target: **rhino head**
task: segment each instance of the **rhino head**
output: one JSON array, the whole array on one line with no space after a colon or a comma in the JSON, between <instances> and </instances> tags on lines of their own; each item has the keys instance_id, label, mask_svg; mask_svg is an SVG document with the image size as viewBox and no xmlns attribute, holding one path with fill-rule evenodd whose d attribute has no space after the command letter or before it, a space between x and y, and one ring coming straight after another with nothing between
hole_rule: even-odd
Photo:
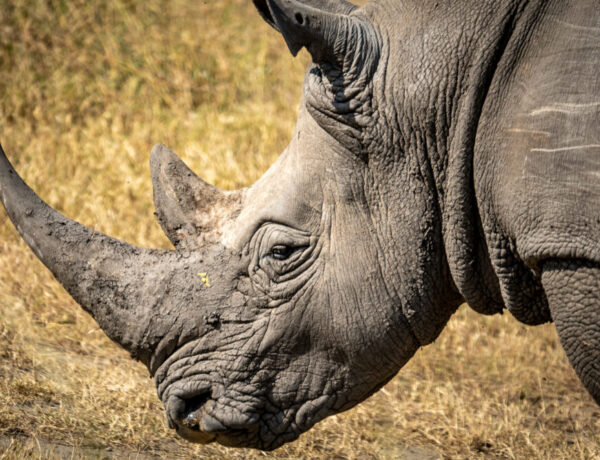
<instances>
[{"instance_id":1,"label":"rhino head","mask_svg":"<svg viewBox=\"0 0 600 460\"><path fill-rule=\"evenodd\" d=\"M393 101L387 101L389 42L371 20L369 8L360 9L342 0L253 0L265 21L280 31L293 55L305 46L314 60L307 71L297 125L291 142L275 164L251 188L230 192L218 190L202 181L168 148L156 145L150 157L157 218L176 250L145 250L111 238L76 223L50 208L19 178L3 154L0 163L0 195L8 214L25 241L79 304L90 313L109 337L146 365L153 376L171 427L189 441L270 449L294 439L324 417L351 408L381 387L409 360L416 350L436 337L461 300L448 273L434 193L420 171L417 159L399 154L389 127L396 122Z\"/></svg>"}]
</instances>

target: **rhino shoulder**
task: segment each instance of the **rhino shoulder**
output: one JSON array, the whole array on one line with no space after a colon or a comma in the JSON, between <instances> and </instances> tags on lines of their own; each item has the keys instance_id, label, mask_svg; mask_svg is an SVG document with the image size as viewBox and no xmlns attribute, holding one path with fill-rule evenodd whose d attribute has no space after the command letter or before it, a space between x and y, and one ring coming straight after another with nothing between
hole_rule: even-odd
<instances>
[{"instance_id":1,"label":"rhino shoulder","mask_svg":"<svg viewBox=\"0 0 600 460\"><path fill-rule=\"evenodd\" d=\"M533 30L516 31L517 38L508 48L498 68L482 113L474 154L474 179L479 208L491 258L500 279L503 295L511 311L515 310L529 322L538 322L549 317L539 275L540 267L545 261L558 258L575 258L600 262L600 13L594 0L549 3Z\"/></svg>"}]
</instances>

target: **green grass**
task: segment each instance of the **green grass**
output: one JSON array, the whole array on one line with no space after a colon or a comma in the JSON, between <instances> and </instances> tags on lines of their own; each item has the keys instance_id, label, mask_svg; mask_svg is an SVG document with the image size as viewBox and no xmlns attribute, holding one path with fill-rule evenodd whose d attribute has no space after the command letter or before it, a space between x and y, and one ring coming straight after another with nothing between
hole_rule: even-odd
<instances>
[{"instance_id":1,"label":"green grass","mask_svg":"<svg viewBox=\"0 0 600 460\"><path fill-rule=\"evenodd\" d=\"M249 0L195 1L171 0L115 0L107 2L36 0L0 0L0 141L22 176L46 201L65 214L110 235L147 247L170 246L154 219L148 157L153 143L169 144L200 176L222 188L247 186L261 175L286 145L293 128L307 56L292 60L281 38L261 21ZM295 442L269 454L185 443L166 427L164 413L146 369L110 342L25 246L2 211L0 223L0 423L0 458L54 458L72 454L73 458L135 457L138 453L163 457L284 458L397 458L406 445L426 447L450 458L596 458L600 456L600 412L571 371L551 325L529 329L508 316L481 317L463 306L436 343L422 350L384 389L352 411L327 419Z\"/></svg>"}]
</instances>

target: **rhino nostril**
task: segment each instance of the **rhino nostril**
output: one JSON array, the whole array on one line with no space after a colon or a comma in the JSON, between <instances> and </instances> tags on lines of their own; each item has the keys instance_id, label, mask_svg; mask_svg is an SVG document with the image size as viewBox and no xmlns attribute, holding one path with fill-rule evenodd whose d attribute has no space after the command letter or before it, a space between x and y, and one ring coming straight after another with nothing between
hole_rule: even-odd
<instances>
[{"instance_id":1,"label":"rhino nostril","mask_svg":"<svg viewBox=\"0 0 600 460\"><path fill-rule=\"evenodd\" d=\"M200 426L200 422L202 415L202 408L210 398L210 392L205 392L184 400L185 408L183 412L185 418L182 421L183 424L190 429L199 430Z\"/></svg>"}]
</instances>

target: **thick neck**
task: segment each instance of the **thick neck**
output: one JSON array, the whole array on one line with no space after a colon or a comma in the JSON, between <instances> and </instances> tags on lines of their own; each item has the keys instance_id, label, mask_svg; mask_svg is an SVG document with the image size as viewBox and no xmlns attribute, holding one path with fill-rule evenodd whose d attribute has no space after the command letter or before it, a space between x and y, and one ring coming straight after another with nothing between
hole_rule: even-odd
<instances>
[{"instance_id":1,"label":"thick neck","mask_svg":"<svg viewBox=\"0 0 600 460\"><path fill-rule=\"evenodd\" d=\"M483 106L488 99L501 97L503 86L509 84L507 68L511 66L518 57L512 55L510 50L519 49L515 44L523 43L543 12L545 3L541 0L502 1L489 6L488 11L481 11L473 34L460 59L463 85L455 95L456 107L447 139L447 163L443 181L437 181L439 191L441 182L443 193L440 198L442 212L444 244L452 277L459 291L467 303L478 312L489 314L501 311L505 306L500 290L499 281L489 256L488 247L494 247L494 241L487 241L482 226L474 183L478 171L474 171L474 154ZM491 92L492 81L496 82Z\"/></svg>"},{"instance_id":2,"label":"thick neck","mask_svg":"<svg viewBox=\"0 0 600 460\"><path fill-rule=\"evenodd\" d=\"M504 308L498 281L490 260L478 210L474 187L473 155L481 111L489 92L490 85L505 50L512 37L516 21L523 6L513 1L505 1L489 7L473 18L470 28L473 32L470 37L462 37L462 42L454 45L459 50L459 58L455 61L459 67L460 83L454 94L449 95L455 102L445 143L447 157L443 176L436 178L437 189L440 193L444 245L453 281L464 299L476 311L487 314L499 312Z\"/></svg>"}]
</instances>

